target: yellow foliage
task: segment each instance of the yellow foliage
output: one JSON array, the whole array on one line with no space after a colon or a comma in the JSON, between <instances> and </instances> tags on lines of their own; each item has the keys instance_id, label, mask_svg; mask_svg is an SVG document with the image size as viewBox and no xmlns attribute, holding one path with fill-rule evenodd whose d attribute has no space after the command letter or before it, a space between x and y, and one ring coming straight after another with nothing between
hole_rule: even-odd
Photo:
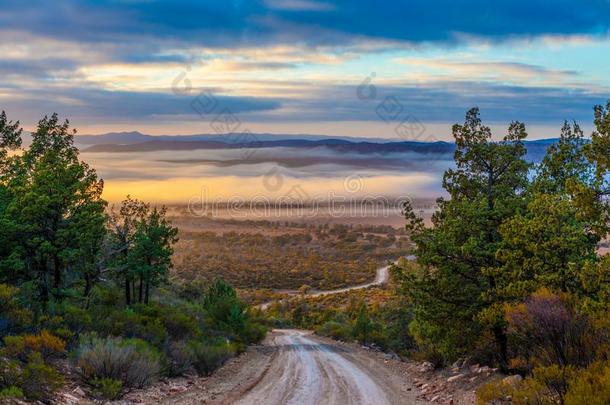
<instances>
[{"instance_id":1,"label":"yellow foliage","mask_svg":"<svg viewBox=\"0 0 610 405\"><path fill-rule=\"evenodd\" d=\"M61 354L65 353L65 342L47 331L43 330L39 334L35 335L8 336L4 338L5 346L3 349L3 355L14 358L26 359L31 352L37 352L41 354L44 359Z\"/></svg>"}]
</instances>

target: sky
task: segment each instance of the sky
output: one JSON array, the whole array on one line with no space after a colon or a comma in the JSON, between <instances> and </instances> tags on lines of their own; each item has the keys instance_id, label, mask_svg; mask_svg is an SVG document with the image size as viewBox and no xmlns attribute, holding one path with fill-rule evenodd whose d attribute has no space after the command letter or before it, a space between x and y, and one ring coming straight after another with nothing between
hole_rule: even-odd
<instances>
[{"instance_id":1,"label":"sky","mask_svg":"<svg viewBox=\"0 0 610 405\"><path fill-rule=\"evenodd\" d=\"M556 137L564 119L579 121L587 130L591 130L592 106L610 99L610 0L530 0L494 1L482 0L390 1L341 0L179 1L132 0L92 1L31 1L2 0L0 19L0 108L31 130L39 118L54 111L69 119L79 132L88 134L136 130L151 134L193 134L240 131L300 134L304 133L423 140L450 139L450 125L462 120L468 107L480 106L482 118L500 133L512 119L527 123L532 138Z\"/></svg>"}]
</instances>

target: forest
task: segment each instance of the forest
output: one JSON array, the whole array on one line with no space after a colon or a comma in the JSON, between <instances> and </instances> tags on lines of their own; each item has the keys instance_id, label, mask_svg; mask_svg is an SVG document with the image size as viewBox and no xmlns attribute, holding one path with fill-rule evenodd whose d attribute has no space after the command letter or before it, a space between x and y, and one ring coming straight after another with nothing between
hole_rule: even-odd
<instances>
[{"instance_id":1,"label":"forest","mask_svg":"<svg viewBox=\"0 0 610 405\"><path fill-rule=\"evenodd\" d=\"M100 399L118 399L128 391L149 385L160 378L192 373L207 375L246 346L263 338L266 332L265 326L251 315L245 303L239 299L234 288L219 279L197 286L181 286L170 282L169 277L178 231L168 220L166 210L129 197L117 206L109 206L102 196L104 184L95 171L80 159L68 121L61 122L56 114L40 120L29 145L23 148L21 127L2 112L0 116L0 333L0 402L9 397L50 402L61 388L75 379L87 388L89 396Z\"/></svg>"}]
</instances>

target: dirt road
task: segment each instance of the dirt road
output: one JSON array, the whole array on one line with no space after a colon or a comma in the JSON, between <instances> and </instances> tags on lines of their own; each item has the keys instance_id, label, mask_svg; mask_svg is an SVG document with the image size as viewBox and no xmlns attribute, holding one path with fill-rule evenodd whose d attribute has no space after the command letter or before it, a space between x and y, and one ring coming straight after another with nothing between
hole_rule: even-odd
<instances>
[{"instance_id":1,"label":"dirt road","mask_svg":"<svg viewBox=\"0 0 610 405\"><path fill-rule=\"evenodd\" d=\"M374 286L386 284L389 279L389 266L385 266L377 269L375 278L372 282L341 288L330 290L313 290L308 292L305 296L316 297L341 293L348 291L362 289ZM270 301L257 305L258 309L266 310L276 301ZM303 295L299 290L283 290L282 292L289 295ZM411 255L404 257L409 261L415 260L415 256Z\"/></svg>"},{"instance_id":2,"label":"dirt road","mask_svg":"<svg viewBox=\"0 0 610 405\"><path fill-rule=\"evenodd\" d=\"M168 399L167 403L180 404L212 403L216 404L265 405L367 404L374 405L399 404L421 404L428 403L417 399L418 391L401 369L398 361L386 360L378 353L374 353L355 345L343 344L313 335L309 332L300 330L274 330L267 338L262 346L252 350L238 362L228 364L203 385Z\"/></svg>"}]
</instances>

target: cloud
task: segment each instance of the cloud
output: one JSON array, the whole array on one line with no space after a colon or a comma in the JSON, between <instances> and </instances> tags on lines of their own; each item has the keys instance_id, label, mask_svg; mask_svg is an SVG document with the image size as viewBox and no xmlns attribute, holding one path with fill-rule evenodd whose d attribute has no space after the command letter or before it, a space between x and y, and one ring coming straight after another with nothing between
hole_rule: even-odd
<instances>
[{"instance_id":1,"label":"cloud","mask_svg":"<svg viewBox=\"0 0 610 405\"><path fill-rule=\"evenodd\" d=\"M472 37L496 41L540 36L605 35L610 27L610 2L603 0L591 0L585 3L567 0L509 0L501 1L469 0L458 2L451 0L395 2L379 2L371 0L341 0L330 2L305 0L229 1L196 0L130 2L122 1L66 0L58 2L36 0L26 3L15 0L5 0L0 15L0 25L3 29L28 31L42 36L65 40L77 37L80 41L102 43L123 43L135 46L144 42L153 42L165 46L171 43L188 43L210 47L303 43L314 46L324 44L343 44L368 38L412 43L431 42L455 43Z\"/></svg>"},{"instance_id":2,"label":"cloud","mask_svg":"<svg viewBox=\"0 0 610 405\"><path fill-rule=\"evenodd\" d=\"M110 117L114 120L161 119L201 119L191 105L198 93L187 96L176 95L169 93L111 91L96 89L45 89L17 99L12 98L10 94L6 97L10 102L10 108L27 114L26 118L35 119L53 112L57 112L63 116L78 119L88 118L96 120L106 120ZM223 96L219 95L214 97L218 106L210 114L211 119L225 109L233 114L242 114L249 112L268 110L279 108L280 102L273 100L245 97Z\"/></svg>"},{"instance_id":3,"label":"cloud","mask_svg":"<svg viewBox=\"0 0 610 405\"><path fill-rule=\"evenodd\" d=\"M306 0L267 0L263 3L268 7L272 9L281 10L304 11L327 11L334 10L335 6L331 3L325 2Z\"/></svg>"},{"instance_id":4,"label":"cloud","mask_svg":"<svg viewBox=\"0 0 610 405\"><path fill-rule=\"evenodd\" d=\"M198 119L189 106L193 96L177 96L169 90L176 77L187 70L193 87L210 89L243 121L329 122L381 120L375 110L385 96L397 97L405 111L421 120L436 122L461 121L465 109L478 104L490 120L518 119L547 123L569 118L590 121L590 107L609 97L608 81L594 75L597 65L583 61L583 73L566 60L567 50L548 62L565 68L541 66L535 57L523 63L518 52L514 56L518 61L494 60L483 52L469 60L444 51L458 45L493 47L500 42L524 46L535 37L539 49L586 46L595 38L606 41L589 53L607 49L610 20L610 2L606 0L575 1L517 0L507 1L455 0L378 2L371 0L238 0L230 1L188 0L166 1L96 0L30 1L4 0L0 12L0 103L18 112L16 118L35 118L56 110L66 116L100 122L153 120L157 123ZM360 74L367 74L376 62L394 78L377 84L380 99L368 104L354 96Z\"/></svg>"},{"instance_id":5,"label":"cloud","mask_svg":"<svg viewBox=\"0 0 610 405\"><path fill-rule=\"evenodd\" d=\"M569 84L574 87L574 80L580 78L580 72L573 70L547 68L542 66L516 62L464 60L438 59L431 58L397 58L395 61L413 70L404 75L409 79L416 79L420 82L451 78L452 82L463 80L470 81L474 76L479 81L488 81L526 85L530 85L534 83L538 85L554 85Z\"/></svg>"},{"instance_id":6,"label":"cloud","mask_svg":"<svg viewBox=\"0 0 610 405\"><path fill-rule=\"evenodd\" d=\"M388 121L389 132L403 120L413 118L423 122L462 122L465 111L474 106L480 106L483 119L492 122L507 122L511 120L518 120L528 123L540 123L557 124L567 120L575 119L584 122L590 122L592 118L592 106L606 102L610 90L601 88L596 91L588 89L515 85L490 82L468 81L436 81L420 84L406 83L390 85L376 85L377 97L373 100L363 101L357 97L357 86L326 86L313 88L306 98L283 100L281 108L256 114L247 114L244 118L262 121L276 119L299 122L329 121ZM384 105L396 104L396 115L384 113Z\"/></svg>"}]
</instances>

